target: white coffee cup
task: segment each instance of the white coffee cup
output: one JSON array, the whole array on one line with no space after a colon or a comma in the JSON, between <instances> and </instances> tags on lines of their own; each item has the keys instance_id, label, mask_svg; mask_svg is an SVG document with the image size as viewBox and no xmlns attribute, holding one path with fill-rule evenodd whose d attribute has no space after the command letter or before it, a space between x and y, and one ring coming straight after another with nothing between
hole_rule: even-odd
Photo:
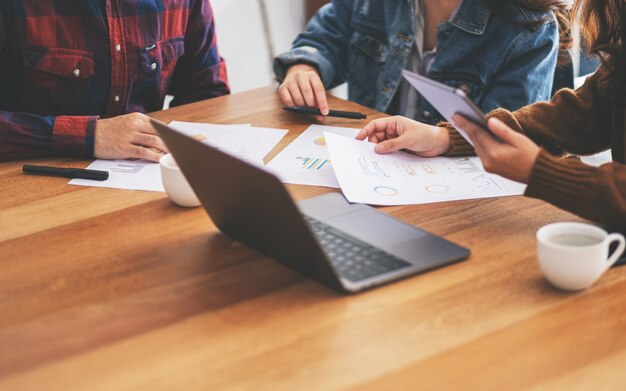
<instances>
[{"instance_id":1,"label":"white coffee cup","mask_svg":"<svg viewBox=\"0 0 626 391\"><path fill-rule=\"evenodd\" d=\"M560 289L573 291L587 288L593 285L619 258L625 249L626 245L624 236L618 233L609 234L601 228L587 224L572 222L563 222L546 225L537 231L537 254L540 267L548 281ZM609 256L609 247L612 242L619 242L618 248Z\"/></svg>"},{"instance_id":2,"label":"white coffee cup","mask_svg":"<svg viewBox=\"0 0 626 391\"><path fill-rule=\"evenodd\" d=\"M169 197L175 204L185 207L196 207L200 205L200 202L171 154L167 154L159 159L161 171L161 175L163 186Z\"/></svg>"}]
</instances>

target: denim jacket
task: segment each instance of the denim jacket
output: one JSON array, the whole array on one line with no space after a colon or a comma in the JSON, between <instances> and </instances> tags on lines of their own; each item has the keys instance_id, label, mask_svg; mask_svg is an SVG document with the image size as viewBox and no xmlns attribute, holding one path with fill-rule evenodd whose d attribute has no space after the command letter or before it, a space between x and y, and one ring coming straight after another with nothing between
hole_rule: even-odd
<instances>
[{"instance_id":1,"label":"denim jacket","mask_svg":"<svg viewBox=\"0 0 626 391\"><path fill-rule=\"evenodd\" d=\"M558 51L558 26L553 13L534 11L516 6L504 1L497 11L489 9L484 0L464 0L452 21L442 23L438 26L436 43L437 55L425 76L463 90L486 112L499 108L514 110L533 102L550 98ZM277 81L281 82L288 68L295 63L307 63L316 67L326 88L330 89L344 82L348 83L349 99L380 111L396 114L393 101L401 80L401 73L413 48L415 33L414 0L336 0L319 10L309 23L305 31L295 39L292 50L278 56L273 63ZM419 98L417 120L432 124L444 120L425 99Z\"/></svg>"}]
</instances>

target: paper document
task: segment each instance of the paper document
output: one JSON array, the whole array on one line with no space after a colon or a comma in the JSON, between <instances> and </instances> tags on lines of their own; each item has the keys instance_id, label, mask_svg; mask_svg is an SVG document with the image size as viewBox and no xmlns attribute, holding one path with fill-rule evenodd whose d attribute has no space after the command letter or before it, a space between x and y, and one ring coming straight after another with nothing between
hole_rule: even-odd
<instances>
[{"instance_id":1,"label":"paper document","mask_svg":"<svg viewBox=\"0 0 626 391\"><path fill-rule=\"evenodd\" d=\"M218 125L182 122L170 122L171 127L179 131L252 164L263 166L263 159L278 143L287 134L287 130L261 128L256 128L249 125ZM164 191L162 184L159 164L143 160L104 160L98 159L86 168L90 169L108 171L109 179L105 181L98 181L79 179L72 179L69 183L75 185L135 190L158 191Z\"/></svg>"},{"instance_id":2,"label":"paper document","mask_svg":"<svg viewBox=\"0 0 626 391\"><path fill-rule=\"evenodd\" d=\"M156 191L164 192L161 180L159 164L145 160L108 160L98 159L88 166L87 169L109 171L109 178L104 181L99 181L80 179L71 179L68 184L75 185L111 188Z\"/></svg>"},{"instance_id":3,"label":"paper document","mask_svg":"<svg viewBox=\"0 0 626 391\"><path fill-rule=\"evenodd\" d=\"M523 194L525 185L485 172L478 157L465 157L451 158L445 157L423 158L404 152L382 155L374 151L375 144L356 140L326 132L325 137L337 179L346 198L351 202L378 205L402 205L517 195Z\"/></svg>"},{"instance_id":4,"label":"paper document","mask_svg":"<svg viewBox=\"0 0 626 391\"><path fill-rule=\"evenodd\" d=\"M266 166L267 170L278 176L284 183L320 186L339 188L339 184L335 176L323 132L342 135L353 139L361 129L312 125L307 129L282 151Z\"/></svg>"},{"instance_id":5,"label":"paper document","mask_svg":"<svg viewBox=\"0 0 626 391\"><path fill-rule=\"evenodd\" d=\"M588 156L581 156L581 161L586 164L593 166L598 167L604 164L612 162L612 154L611 150L608 150L594 155Z\"/></svg>"},{"instance_id":6,"label":"paper document","mask_svg":"<svg viewBox=\"0 0 626 391\"><path fill-rule=\"evenodd\" d=\"M169 126L179 131L206 143L220 150L231 154L249 163L255 164L263 166L263 159L280 141L288 132L288 130L253 127L249 125L214 125L174 121L169 124Z\"/></svg>"}]
</instances>

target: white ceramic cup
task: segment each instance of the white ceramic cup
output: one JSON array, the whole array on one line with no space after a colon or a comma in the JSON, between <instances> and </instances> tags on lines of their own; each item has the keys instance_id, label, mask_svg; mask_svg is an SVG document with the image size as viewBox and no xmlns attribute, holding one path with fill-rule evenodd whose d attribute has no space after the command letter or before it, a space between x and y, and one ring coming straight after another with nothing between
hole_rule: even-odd
<instances>
[{"instance_id":1,"label":"white ceramic cup","mask_svg":"<svg viewBox=\"0 0 626 391\"><path fill-rule=\"evenodd\" d=\"M180 206L187 207L196 207L200 205L200 202L171 154L167 154L159 159L163 186L172 202Z\"/></svg>"},{"instance_id":2,"label":"white ceramic cup","mask_svg":"<svg viewBox=\"0 0 626 391\"><path fill-rule=\"evenodd\" d=\"M625 249L626 245L624 236L618 233L609 234L601 228L587 224L571 222L563 222L546 225L537 231L537 254L540 267L548 281L560 289L573 291L588 288L596 282L611 265L617 261ZM609 247L612 242L619 242L617 249L609 256Z\"/></svg>"}]
</instances>

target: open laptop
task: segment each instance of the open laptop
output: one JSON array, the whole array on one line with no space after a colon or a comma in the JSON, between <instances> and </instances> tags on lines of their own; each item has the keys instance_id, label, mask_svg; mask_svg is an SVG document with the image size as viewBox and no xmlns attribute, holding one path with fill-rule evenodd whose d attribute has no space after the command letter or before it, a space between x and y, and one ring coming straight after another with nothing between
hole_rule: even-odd
<instances>
[{"instance_id":1,"label":"open laptop","mask_svg":"<svg viewBox=\"0 0 626 391\"><path fill-rule=\"evenodd\" d=\"M366 205L348 203L341 194L333 193L305 200L296 205L279 179L261 168L242 161L160 123L151 121L168 147L210 218L223 233L300 272L329 286L344 292L356 292L467 258L471 252L467 249L397 220Z\"/></svg>"}]
</instances>

